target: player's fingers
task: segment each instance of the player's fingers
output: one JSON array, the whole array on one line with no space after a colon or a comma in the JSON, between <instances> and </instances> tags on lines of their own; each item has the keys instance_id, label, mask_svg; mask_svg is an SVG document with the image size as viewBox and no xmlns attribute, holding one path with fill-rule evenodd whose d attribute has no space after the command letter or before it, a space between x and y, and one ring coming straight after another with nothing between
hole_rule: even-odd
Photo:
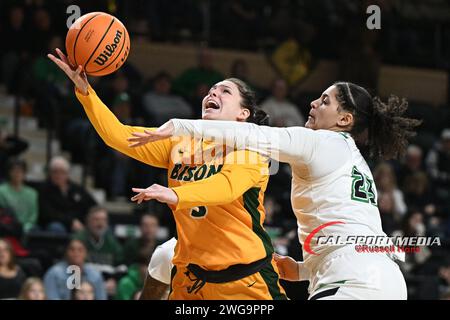
<instances>
[{"instance_id":1,"label":"player's fingers","mask_svg":"<svg viewBox=\"0 0 450 320\"><path fill-rule=\"evenodd\" d=\"M145 190L147 189L139 188L132 188L132 191L135 192L139 193L147 191Z\"/></svg>"},{"instance_id":2,"label":"player's fingers","mask_svg":"<svg viewBox=\"0 0 450 320\"><path fill-rule=\"evenodd\" d=\"M141 203L144 201L148 201L153 199L155 198L151 195L146 193L147 194L142 194L144 195L140 198L139 199L138 203L140 204Z\"/></svg>"},{"instance_id":3,"label":"player's fingers","mask_svg":"<svg viewBox=\"0 0 450 320\"><path fill-rule=\"evenodd\" d=\"M127 141L132 142L139 141L142 139L138 137L129 137L128 136Z\"/></svg>"},{"instance_id":4,"label":"player's fingers","mask_svg":"<svg viewBox=\"0 0 450 320\"><path fill-rule=\"evenodd\" d=\"M80 76L81 73L83 69L84 68L80 65L79 65L76 70L75 73L76 76Z\"/></svg>"},{"instance_id":5,"label":"player's fingers","mask_svg":"<svg viewBox=\"0 0 450 320\"><path fill-rule=\"evenodd\" d=\"M49 54L47 55L50 60L51 60L62 69L65 71L64 68L64 63L62 61L52 54Z\"/></svg>"},{"instance_id":6,"label":"player's fingers","mask_svg":"<svg viewBox=\"0 0 450 320\"><path fill-rule=\"evenodd\" d=\"M132 197L131 198L132 201L134 201L140 198L138 197L141 197L142 193L138 193L140 194L137 194Z\"/></svg>"},{"instance_id":7,"label":"player's fingers","mask_svg":"<svg viewBox=\"0 0 450 320\"><path fill-rule=\"evenodd\" d=\"M68 61L68 60L64 53L58 48L55 49L57 50L55 50L58 55L62 61L68 64L69 64Z\"/></svg>"},{"instance_id":8,"label":"player's fingers","mask_svg":"<svg viewBox=\"0 0 450 320\"><path fill-rule=\"evenodd\" d=\"M65 63L53 55L52 54L48 54L48 56L60 69L64 71L69 78L72 78L72 71L69 66L69 65Z\"/></svg>"},{"instance_id":9,"label":"player's fingers","mask_svg":"<svg viewBox=\"0 0 450 320\"><path fill-rule=\"evenodd\" d=\"M57 59L54 55L49 53L48 55L47 53L47 57L53 61L57 60Z\"/></svg>"},{"instance_id":10,"label":"player's fingers","mask_svg":"<svg viewBox=\"0 0 450 320\"><path fill-rule=\"evenodd\" d=\"M150 138L157 139L165 138L169 135L167 133L160 131L158 131L159 129L155 131L148 130L144 130L145 134Z\"/></svg>"},{"instance_id":11,"label":"player's fingers","mask_svg":"<svg viewBox=\"0 0 450 320\"><path fill-rule=\"evenodd\" d=\"M141 132L132 132L132 134L131 132L132 136L140 138L145 138L149 135L148 134L144 132L145 133Z\"/></svg>"}]
</instances>

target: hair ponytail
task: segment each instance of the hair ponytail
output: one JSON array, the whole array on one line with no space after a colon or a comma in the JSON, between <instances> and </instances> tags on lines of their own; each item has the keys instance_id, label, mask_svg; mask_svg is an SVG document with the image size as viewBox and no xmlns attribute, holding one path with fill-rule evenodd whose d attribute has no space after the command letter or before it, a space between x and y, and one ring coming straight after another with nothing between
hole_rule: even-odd
<instances>
[{"instance_id":1,"label":"hair ponytail","mask_svg":"<svg viewBox=\"0 0 450 320\"><path fill-rule=\"evenodd\" d=\"M379 97L374 97L372 101L373 110L369 125L368 140L368 144L370 156L387 160L397 158L401 156L405 153L408 143L408 139L416 135L414 129L421 124L420 120L403 117L408 107L408 103L406 99L402 99L392 94L388 99L387 103L382 102Z\"/></svg>"},{"instance_id":2,"label":"hair ponytail","mask_svg":"<svg viewBox=\"0 0 450 320\"><path fill-rule=\"evenodd\" d=\"M391 95L386 103L382 102L380 98L371 96L366 89L349 82L335 82L338 91L336 97L342 109L352 113L354 117L354 121L350 131L356 142L363 144L368 148L370 158L381 158L386 160L396 158L404 154L408 143L408 139L415 135L414 129L421 124L420 120L403 117L408 107L408 103L406 99L401 99L397 96Z\"/></svg>"}]
</instances>

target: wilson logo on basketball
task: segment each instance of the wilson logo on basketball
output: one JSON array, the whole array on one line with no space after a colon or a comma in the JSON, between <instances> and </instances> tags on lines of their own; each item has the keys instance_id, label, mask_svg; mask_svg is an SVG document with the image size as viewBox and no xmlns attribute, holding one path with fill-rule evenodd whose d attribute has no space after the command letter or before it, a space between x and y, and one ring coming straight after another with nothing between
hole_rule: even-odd
<instances>
[{"instance_id":1,"label":"wilson logo on basketball","mask_svg":"<svg viewBox=\"0 0 450 320\"><path fill-rule=\"evenodd\" d=\"M116 50L119 43L120 43L122 36L122 32L118 30L117 30L114 38L114 42L105 46L105 50L94 60L94 63L99 64L97 65L103 66L108 60Z\"/></svg>"}]
</instances>

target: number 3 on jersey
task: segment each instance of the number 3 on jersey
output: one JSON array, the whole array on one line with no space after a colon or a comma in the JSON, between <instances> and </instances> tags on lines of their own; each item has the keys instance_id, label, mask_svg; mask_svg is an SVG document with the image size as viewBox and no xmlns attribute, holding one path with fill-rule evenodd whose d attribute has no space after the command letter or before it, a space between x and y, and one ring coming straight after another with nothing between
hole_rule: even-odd
<instances>
[{"instance_id":1,"label":"number 3 on jersey","mask_svg":"<svg viewBox=\"0 0 450 320\"><path fill-rule=\"evenodd\" d=\"M353 180L352 185L352 200L354 200L362 202L369 203L376 206L377 202L376 195L374 191L374 185L373 181L367 176L362 173L354 166L352 170L352 176Z\"/></svg>"},{"instance_id":2,"label":"number 3 on jersey","mask_svg":"<svg viewBox=\"0 0 450 320\"><path fill-rule=\"evenodd\" d=\"M204 218L208 212L207 207L203 206L199 206L191 209L191 216L194 218L201 219L199 218Z\"/></svg>"}]
</instances>

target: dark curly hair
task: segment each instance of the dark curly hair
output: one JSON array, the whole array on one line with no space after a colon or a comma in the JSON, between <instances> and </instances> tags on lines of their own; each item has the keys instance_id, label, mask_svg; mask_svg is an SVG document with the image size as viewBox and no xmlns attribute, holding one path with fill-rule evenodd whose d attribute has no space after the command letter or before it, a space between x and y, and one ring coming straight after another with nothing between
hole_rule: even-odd
<instances>
[{"instance_id":1,"label":"dark curly hair","mask_svg":"<svg viewBox=\"0 0 450 320\"><path fill-rule=\"evenodd\" d=\"M336 82L337 93L336 97L341 109L353 114L354 121L349 133L354 137L356 142L367 146L369 152L369 156L373 158L380 158L387 160L397 158L405 153L408 143L408 139L415 135L415 128L421 124L420 120L402 117L408 107L408 103L406 99L391 95L385 103L378 97L372 97L366 89L350 82Z\"/></svg>"},{"instance_id":2,"label":"dark curly hair","mask_svg":"<svg viewBox=\"0 0 450 320\"><path fill-rule=\"evenodd\" d=\"M267 113L257 106L256 96L254 91L250 87L248 84L241 80L236 78L229 78L224 81L229 81L234 83L238 87L242 100L241 107L246 108L250 111L250 115L247 119L246 122L254 123L260 125L269 125L269 116Z\"/></svg>"}]
</instances>

